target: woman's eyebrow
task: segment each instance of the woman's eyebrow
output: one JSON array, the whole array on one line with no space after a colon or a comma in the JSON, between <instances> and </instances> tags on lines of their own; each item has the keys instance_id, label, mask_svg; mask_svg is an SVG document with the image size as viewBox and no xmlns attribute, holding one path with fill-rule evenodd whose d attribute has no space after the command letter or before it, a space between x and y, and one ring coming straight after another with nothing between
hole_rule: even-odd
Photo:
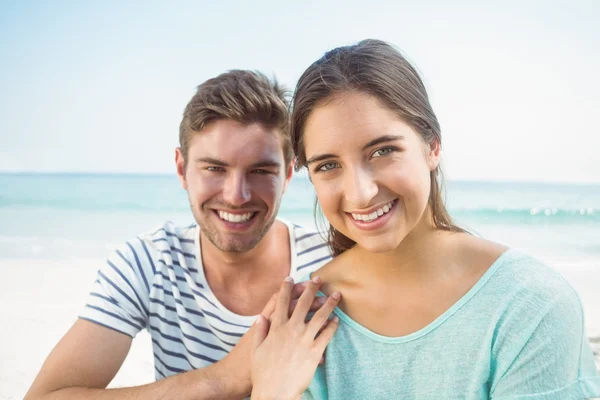
<instances>
[{"instance_id":1,"label":"woman's eyebrow","mask_svg":"<svg viewBox=\"0 0 600 400\"><path fill-rule=\"evenodd\" d=\"M307 165L308 165L315 162L321 161L327 159L336 158L337 156L333 154L322 154L320 155L316 155L307 160Z\"/></svg>"},{"instance_id":2,"label":"woman's eyebrow","mask_svg":"<svg viewBox=\"0 0 600 400\"><path fill-rule=\"evenodd\" d=\"M403 136L397 135L385 135L378 138L372 140L363 146L363 150L365 150L369 148L379 144L386 143L398 140L403 140L404 138Z\"/></svg>"},{"instance_id":3,"label":"woman's eyebrow","mask_svg":"<svg viewBox=\"0 0 600 400\"><path fill-rule=\"evenodd\" d=\"M363 150L365 150L376 145L404 139L404 137L400 135L385 135L380 137L373 139L363 146ZM307 160L307 165L315 162L338 157L334 154L323 154L321 155L316 155Z\"/></svg>"}]
</instances>

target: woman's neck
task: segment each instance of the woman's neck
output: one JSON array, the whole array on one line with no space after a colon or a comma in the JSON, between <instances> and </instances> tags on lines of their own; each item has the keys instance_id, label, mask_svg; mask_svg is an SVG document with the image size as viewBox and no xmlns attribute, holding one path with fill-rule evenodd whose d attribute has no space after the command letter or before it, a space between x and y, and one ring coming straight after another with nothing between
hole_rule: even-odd
<instances>
[{"instance_id":1,"label":"woman's neck","mask_svg":"<svg viewBox=\"0 0 600 400\"><path fill-rule=\"evenodd\" d=\"M373 253L358 245L348 251L347 260L349 268L356 268L362 272L360 275L368 275L374 278L384 277L388 279L400 278L404 281L411 279L421 280L431 274L436 272L439 258L449 246L448 238L451 233L434 227L426 227L413 232L403 239L399 246L390 252L382 253Z\"/></svg>"},{"instance_id":2,"label":"woman's neck","mask_svg":"<svg viewBox=\"0 0 600 400\"><path fill-rule=\"evenodd\" d=\"M430 213L426 211L421 220L401 242L397 248L385 253L375 253L368 250L358 244L336 257L330 263L314 273L326 282L323 288L326 293L328 289L339 290L352 287L356 288L379 287L384 283L389 283L396 287L406 285L411 286L427 284L444 277L448 273L453 274L456 264L456 251L461 241L458 237L465 235L441 229L436 227Z\"/></svg>"}]
</instances>

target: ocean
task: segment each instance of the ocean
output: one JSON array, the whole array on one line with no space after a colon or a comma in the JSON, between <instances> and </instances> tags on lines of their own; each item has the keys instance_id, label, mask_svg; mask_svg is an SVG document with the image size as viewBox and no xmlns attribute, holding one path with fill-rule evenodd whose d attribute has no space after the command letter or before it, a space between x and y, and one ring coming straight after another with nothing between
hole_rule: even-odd
<instances>
[{"instance_id":1,"label":"ocean","mask_svg":"<svg viewBox=\"0 0 600 400\"><path fill-rule=\"evenodd\" d=\"M80 259L103 258L116 246L142 232L151 231L167 220L186 225L193 222L186 193L180 186L176 175L64 174L0 174L0 259ZM450 181L446 188L447 203L451 214L459 224L475 234L524 250L553 264L564 267L582 267L600 270L600 185L584 185L498 182L470 182ZM293 179L283 200L279 216L297 223L314 226L313 213L315 195L308 178L298 174Z\"/></svg>"}]
</instances>

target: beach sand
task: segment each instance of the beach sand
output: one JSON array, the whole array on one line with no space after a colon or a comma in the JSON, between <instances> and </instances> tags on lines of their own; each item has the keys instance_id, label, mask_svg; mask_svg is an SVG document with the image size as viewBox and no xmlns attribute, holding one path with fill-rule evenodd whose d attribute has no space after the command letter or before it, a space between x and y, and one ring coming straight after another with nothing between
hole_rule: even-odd
<instances>
[{"instance_id":1,"label":"beach sand","mask_svg":"<svg viewBox=\"0 0 600 400\"><path fill-rule=\"evenodd\" d=\"M45 359L53 347L75 321L80 310L86 301L89 290L96 276L97 270L104 260L72 260L60 261L20 260L1 260L0 273L4 281L3 289L0 293L0 318L3 328L0 332L0 400L22 399ZM582 264L556 267L577 290L583 301L588 335L596 354L597 364L599 368L600 334L600 294L597 289L600 285L600 265ZM154 370L150 336L144 330L136 337L126 361L109 387L120 387L144 384L154 381Z\"/></svg>"},{"instance_id":2,"label":"beach sand","mask_svg":"<svg viewBox=\"0 0 600 400\"><path fill-rule=\"evenodd\" d=\"M0 332L0 400L13 400L22 399L50 351L76 320L78 314L86 302L88 294L102 260L59 261L19 260L14 261L2 260L0 264L0 273L4 280L3 289L0 293L0 318L3 328ZM126 361L109 387L120 387L144 384L154 381L154 369L150 335L144 330L135 339Z\"/></svg>"}]
</instances>

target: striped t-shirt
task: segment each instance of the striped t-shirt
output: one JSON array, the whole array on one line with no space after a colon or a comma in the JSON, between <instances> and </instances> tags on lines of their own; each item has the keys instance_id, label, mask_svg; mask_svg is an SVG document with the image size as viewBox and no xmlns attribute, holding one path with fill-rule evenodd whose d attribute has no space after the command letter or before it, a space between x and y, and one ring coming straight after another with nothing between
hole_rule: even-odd
<instances>
[{"instance_id":1,"label":"striped t-shirt","mask_svg":"<svg viewBox=\"0 0 600 400\"><path fill-rule=\"evenodd\" d=\"M182 372L207 366L218 361L228 354L255 320L256 316L242 316L234 313L223 306L214 295L207 283L201 261L199 240L200 232L197 225L180 228L169 222L155 232L141 235L125 244L110 255L106 263L99 271L87 303L78 317L134 337L141 329L147 329L152 337L156 380ZM281 220L289 229L291 260L291 275L295 280L319 268L331 259L330 251L319 234Z\"/></svg>"}]
</instances>

